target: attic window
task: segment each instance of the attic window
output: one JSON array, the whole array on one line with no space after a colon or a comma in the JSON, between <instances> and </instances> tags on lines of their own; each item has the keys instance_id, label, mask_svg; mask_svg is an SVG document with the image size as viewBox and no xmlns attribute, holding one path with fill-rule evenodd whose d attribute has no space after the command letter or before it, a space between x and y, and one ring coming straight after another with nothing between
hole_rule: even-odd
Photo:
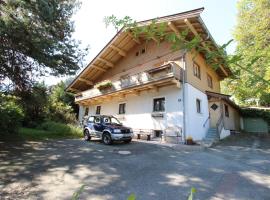
<instances>
[{"instance_id":1,"label":"attic window","mask_svg":"<svg viewBox=\"0 0 270 200\"><path fill-rule=\"evenodd\" d=\"M141 54L144 54L146 51L144 47L141 51Z\"/></svg>"}]
</instances>

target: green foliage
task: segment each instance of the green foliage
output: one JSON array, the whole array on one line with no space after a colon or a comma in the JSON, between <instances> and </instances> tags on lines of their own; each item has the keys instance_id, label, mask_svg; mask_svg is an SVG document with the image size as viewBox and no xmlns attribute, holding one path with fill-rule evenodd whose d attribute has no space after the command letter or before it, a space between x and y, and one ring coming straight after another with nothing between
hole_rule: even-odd
<instances>
[{"instance_id":1,"label":"green foliage","mask_svg":"<svg viewBox=\"0 0 270 200\"><path fill-rule=\"evenodd\" d=\"M75 123L76 121L76 115L73 111L77 111L78 107L74 103L74 98L73 94L66 92L65 89L66 86L64 82L61 81L61 82L51 88L51 91L49 95L49 103L48 108L47 119L49 119L57 122L68 123Z\"/></svg>"},{"instance_id":2,"label":"green foliage","mask_svg":"<svg viewBox=\"0 0 270 200\"><path fill-rule=\"evenodd\" d=\"M262 118L268 122L270 125L270 110L257 109L251 108L242 108L241 111L241 115L244 117L258 118Z\"/></svg>"},{"instance_id":3,"label":"green foliage","mask_svg":"<svg viewBox=\"0 0 270 200\"><path fill-rule=\"evenodd\" d=\"M11 80L14 85L16 90L22 91L31 86L32 81L38 76L47 74L58 75L75 74L86 52L79 48L79 42L71 38L74 31L74 26L71 20L72 15L80 5L77 0L52 0L48 1L44 0L7 0L5 1L0 1L0 39L1 43L0 48L0 80L7 79Z\"/></svg>"},{"instance_id":4,"label":"green foliage","mask_svg":"<svg viewBox=\"0 0 270 200\"><path fill-rule=\"evenodd\" d=\"M19 136L26 140L39 140L50 139L69 138L81 138L83 134L81 128L73 125L67 124L58 123L49 121L43 123L38 127L34 129L32 128L21 128L19 131Z\"/></svg>"},{"instance_id":5,"label":"green foliage","mask_svg":"<svg viewBox=\"0 0 270 200\"><path fill-rule=\"evenodd\" d=\"M107 89L112 87L113 85L111 81L104 81L100 83L95 86L100 90L102 90Z\"/></svg>"},{"instance_id":6,"label":"green foliage","mask_svg":"<svg viewBox=\"0 0 270 200\"><path fill-rule=\"evenodd\" d=\"M72 200L78 200L80 195L83 191L85 187L84 183L79 189L79 190L74 193L72 197Z\"/></svg>"},{"instance_id":7,"label":"green foliage","mask_svg":"<svg viewBox=\"0 0 270 200\"><path fill-rule=\"evenodd\" d=\"M20 104L22 105L25 115L24 120L23 122L24 126L30 127L34 127L39 123L45 120L45 119L47 115L48 95L47 87L42 83L36 83L31 89L19 92L18 95L21 99L20 100Z\"/></svg>"},{"instance_id":8,"label":"green foliage","mask_svg":"<svg viewBox=\"0 0 270 200\"><path fill-rule=\"evenodd\" d=\"M22 108L18 105L18 100L16 97L9 95L0 94L0 127L1 133L17 133L18 130L21 125L23 118L23 112Z\"/></svg>"},{"instance_id":9,"label":"green foliage","mask_svg":"<svg viewBox=\"0 0 270 200\"><path fill-rule=\"evenodd\" d=\"M189 197L188 196L188 200L193 200L194 196L195 192L196 194L196 189L193 187L192 186Z\"/></svg>"},{"instance_id":10,"label":"green foliage","mask_svg":"<svg viewBox=\"0 0 270 200\"><path fill-rule=\"evenodd\" d=\"M129 195L130 196L126 199L129 200L136 200L136 198L135 194L131 193L133 194Z\"/></svg>"},{"instance_id":11,"label":"green foliage","mask_svg":"<svg viewBox=\"0 0 270 200\"><path fill-rule=\"evenodd\" d=\"M250 104L254 105L257 99L260 105L269 106L270 104L270 48L270 30L269 26L270 22L269 12L270 8L270 0L240 0L238 3L238 20L237 25L234 31L234 37L237 43L237 55L241 54L241 59L238 55L238 60L237 64L232 64L231 67L235 75L234 79L229 79L224 83L224 87L233 92L234 96L243 104Z\"/></svg>"}]
</instances>

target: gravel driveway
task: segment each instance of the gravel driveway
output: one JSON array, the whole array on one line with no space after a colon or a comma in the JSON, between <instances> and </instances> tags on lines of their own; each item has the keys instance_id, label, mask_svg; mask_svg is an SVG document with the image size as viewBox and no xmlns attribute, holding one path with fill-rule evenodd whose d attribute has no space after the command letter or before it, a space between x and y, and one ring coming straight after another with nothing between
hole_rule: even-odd
<instances>
[{"instance_id":1,"label":"gravel driveway","mask_svg":"<svg viewBox=\"0 0 270 200\"><path fill-rule=\"evenodd\" d=\"M129 144L115 144L111 146L106 146L98 142L85 142L81 140L53 140L42 142L8 143L0 142L0 199L71 199L73 193L83 185L85 186L79 199L125 200L132 193L136 194L137 200L146 200L150 199L161 200L173 200L186 199L191 187L195 187L197 191L195 199L270 199L270 149L263 149L251 147L231 146L219 146L212 149L201 151L174 150L167 147L137 142Z\"/></svg>"}]
</instances>

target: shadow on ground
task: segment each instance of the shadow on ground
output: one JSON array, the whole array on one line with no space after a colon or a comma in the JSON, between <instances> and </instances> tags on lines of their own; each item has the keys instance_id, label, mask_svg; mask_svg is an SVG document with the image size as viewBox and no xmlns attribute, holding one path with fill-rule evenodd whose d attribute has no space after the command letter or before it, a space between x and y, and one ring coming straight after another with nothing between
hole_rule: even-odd
<instances>
[{"instance_id":1,"label":"shadow on ground","mask_svg":"<svg viewBox=\"0 0 270 200\"><path fill-rule=\"evenodd\" d=\"M197 199L270 199L270 149L261 149L242 146L233 146L220 145L212 149L204 151L176 151L169 148L150 144L135 142L128 144L117 143L111 146L106 146L97 141L85 142L81 140L53 140L41 142L0 142L0 199L71 199L72 194L84 184L85 188L81 195L80 199L115 199L119 200L126 199L131 193L135 193L138 200L157 199L186 199L191 187L196 187L197 191ZM125 156L118 153L123 150L131 152Z\"/></svg>"}]
</instances>

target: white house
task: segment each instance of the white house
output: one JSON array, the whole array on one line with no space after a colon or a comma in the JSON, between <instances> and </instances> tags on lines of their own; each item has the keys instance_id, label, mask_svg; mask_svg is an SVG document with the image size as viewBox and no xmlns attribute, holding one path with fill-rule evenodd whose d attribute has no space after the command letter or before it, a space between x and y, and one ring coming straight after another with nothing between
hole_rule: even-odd
<instances>
[{"instance_id":1,"label":"white house","mask_svg":"<svg viewBox=\"0 0 270 200\"><path fill-rule=\"evenodd\" d=\"M162 133L168 136L174 136L176 141L178 135L183 142L189 136L196 140L201 140L208 136L224 137L232 130L240 130L240 121L237 106L230 100L228 95L220 94L220 81L232 74L227 66L221 65L215 70L206 63L205 55L194 50L189 52L184 49L175 51L171 48L171 44L163 40L159 45L154 37L150 41L142 34L137 37L133 37L132 30L128 31L121 29L102 50L73 81L66 90L76 93L75 101L80 107L79 120L81 121L84 115L98 114L113 115L119 118L122 123L131 127L135 130L141 130L147 132L152 132L153 136L159 137ZM183 30L189 29L188 38L192 39L195 35L202 39L202 45L207 42L212 45L211 50L216 49L216 44L200 17L203 8L155 19L157 23L166 23L166 33L173 32L177 33ZM153 20L138 22L138 26L148 26Z\"/></svg>"}]
</instances>

